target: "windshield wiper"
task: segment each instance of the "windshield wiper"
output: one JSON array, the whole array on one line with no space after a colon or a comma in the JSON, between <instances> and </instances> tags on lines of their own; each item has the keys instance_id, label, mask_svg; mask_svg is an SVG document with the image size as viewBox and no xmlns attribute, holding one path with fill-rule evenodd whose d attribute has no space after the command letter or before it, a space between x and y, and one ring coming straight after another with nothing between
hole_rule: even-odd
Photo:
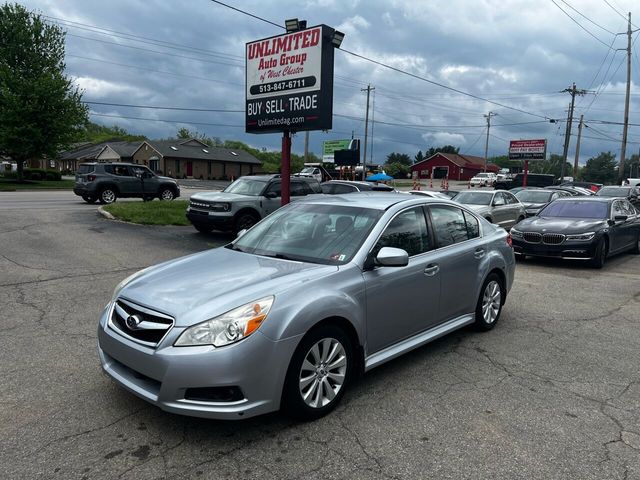
<instances>
[{"instance_id":1,"label":"windshield wiper","mask_svg":"<svg viewBox=\"0 0 640 480\"><path fill-rule=\"evenodd\" d=\"M224 247L235 251L239 251L245 253L246 253L246 251L240 247L232 243L229 244Z\"/></svg>"},{"instance_id":2,"label":"windshield wiper","mask_svg":"<svg viewBox=\"0 0 640 480\"><path fill-rule=\"evenodd\" d=\"M271 254L261 253L262 254L258 254L258 255L266 257L280 259L294 261L300 261L299 259L280 253L275 253Z\"/></svg>"}]
</instances>

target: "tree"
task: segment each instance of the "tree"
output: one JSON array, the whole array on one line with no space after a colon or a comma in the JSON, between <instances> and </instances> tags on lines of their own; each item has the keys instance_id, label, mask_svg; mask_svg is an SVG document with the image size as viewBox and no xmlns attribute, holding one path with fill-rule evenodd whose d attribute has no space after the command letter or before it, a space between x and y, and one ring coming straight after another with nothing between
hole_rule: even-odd
<instances>
[{"instance_id":1,"label":"tree","mask_svg":"<svg viewBox=\"0 0 640 480\"><path fill-rule=\"evenodd\" d=\"M615 155L610 152L601 152L598 156L590 158L587 162L586 166L582 169L582 178L586 181L597 182L607 184L616 183L617 179L617 163L615 159Z\"/></svg>"},{"instance_id":2,"label":"tree","mask_svg":"<svg viewBox=\"0 0 640 480\"><path fill-rule=\"evenodd\" d=\"M408 173L410 172L410 166L402 163L396 162L386 163L384 168L386 174L398 179L402 178L406 178Z\"/></svg>"},{"instance_id":3,"label":"tree","mask_svg":"<svg viewBox=\"0 0 640 480\"><path fill-rule=\"evenodd\" d=\"M426 159L432 156L437 153L447 153L458 154L459 152L459 147L455 147L451 145L444 145L446 146L438 147L430 147L427 151L425 155Z\"/></svg>"},{"instance_id":4,"label":"tree","mask_svg":"<svg viewBox=\"0 0 640 480\"><path fill-rule=\"evenodd\" d=\"M415 156L415 163L418 163L425 159L425 157L420 149L417 154Z\"/></svg>"},{"instance_id":5,"label":"tree","mask_svg":"<svg viewBox=\"0 0 640 480\"><path fill-rule=\"evenodd\" d=\"M118 126L104 126L89 121L80 132L77 140L80 141L95 143L99 143L109 141L127 141L131 142L144 140L147 138L142 135L134 135L129 133L124 129Z\"/></svg>"},{"instance_id":6,"label":"tree","mask_svg":"<svg viewBox=\"0 0 640 480\"><path fill-rule=\"evenodd\" d=\"M402 154L393 152L386 156L387 157L386 161L386 165L396 163L407 166L411 166L412 162L410 156L406 154Z\"/></svg>"},{"instance_id":7,"label":"tree","mask_svg":"<svg viewBox=\"0 0 640 480\"><path fill-rule=\"evenodd\" d=\"M46 23L39 14L31 13L21 5L7 3L0 7L0 152L16 161L18 181L22 180L24 162L46 156L53 157L77 139L87 121L87 107L81 101L82 93L64 73L65 34L60 27Z\"/></svg>"}]
</instances>

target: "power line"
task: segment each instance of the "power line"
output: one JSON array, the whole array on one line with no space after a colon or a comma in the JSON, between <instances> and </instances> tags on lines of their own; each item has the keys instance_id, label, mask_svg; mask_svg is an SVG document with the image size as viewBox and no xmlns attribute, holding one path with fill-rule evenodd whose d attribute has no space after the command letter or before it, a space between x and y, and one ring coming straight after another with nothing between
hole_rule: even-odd
<instances>
[{"instance_id":1,"label":"power line","mask_svg":"<svg viewBox=\"0 0 640 480\"><path fill-rule=\"evenodd\" d=\"M582 13L567 2L564 0L559 0L561 1L572 10L585 19L597 27L612 35L617 35L617 34L597 23Z\"/></svg>"},{"instance_id":2,"label":"power line","mask_svg":"<svg viewBox=\"0 0 640 480\"><path fill-rule=\"evenodd\" d=\"M242 65L235 64L204 59L182 55L159 51L136 46L123 44L79 35L75 34L67 33L67 36L75 37L100 43L138 50L157 54L167 56L187 59L207 63L229 66L238 68L242 68Z\"/></svg>"},{"instance_id":3,"label":"power line","mask_svg":"<svg viewBox=\"0 0 640 480\"><path fill-rule=\"evenodd\" d=\"M149 118L107 114L102 114L94 112L90 112L90 115L103 117L127 119L145 121L149 121L169 123L180 124L198 125L205 126L227 127L240 128L245 128L245 125L225 124L212 123L200 122L194 122L186 120L153 119Z\"/></svg>"},{"instance_id":4,"label":"power line","mask_svg":"<svg viewBox=\"0 0 640 480\"><path fill-rule=\"evenodd\" d=\"M629 20L628 19L627 16L622 13L618 10L606 0L604 0L604 3L608 5L611 9L625 20L625 22ZM632 23L633 26L637 28L637 25L636 25Z\"/></svg>"},{"instance_id":5,"label":"power line","mask_svg":"<svg viewBox=\"0 0 640 480\"><path fill-rule=\"evenodd\" d=\"M152 109L167 110L184 111L207 112L235 113L243 113L246 111L244 110L211 109L197 108L175 107L154 106L150 105L140 105L124 104L103 102L91 101L82 101L85 103L92 105L100 105L109 106L128 107L133 108Z\"/></svg>"},{"instance_id":6,"label":"power line","mask_svg":"<svg viewBox=\"0 0 640 480\"><path fill-rule=\"evenodd\" d=\"M443 84L384 63L382 62L348 50L340 47L339 51L396 72L450 91L498 106L504 108L547 120L549 120L548 117L497 102L468 92L463 91L447 85ZM276 23L243 10L224 3L217 0L209 0L215 3L226 7L243 14L249 16L285 30L285 27Z\"/></svg>"},{"instance_id":7,"label":"power line","mask_svg":"<svg viewBox=\"0 0 640 480\"><path fill-rule=\"evenodd\" d=\"M576 20L557 3L556 4L555 0L551 0L552 3L577 25L588 34L599 42L604 45L609 49L611 49L612 48L603 41L598 37L586 28Z\"/></svg>"}]
</instances>

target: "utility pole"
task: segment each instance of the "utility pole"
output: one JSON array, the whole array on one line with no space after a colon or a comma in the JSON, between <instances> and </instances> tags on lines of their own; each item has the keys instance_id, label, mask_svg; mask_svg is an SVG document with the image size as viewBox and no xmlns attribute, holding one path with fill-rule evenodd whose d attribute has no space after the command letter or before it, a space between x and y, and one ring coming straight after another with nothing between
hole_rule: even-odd
<instances>
[{"instance_id":1,"label":"utility pole","mask_svg":"<svg viewBox=\"0 0 640 480\"><path fill-rule=\"evenodd\" d=\"M487 171L488 153L489 136L490 128L490 121L492 116L496 116L497 114L490 111L487 115L486 113L484 116L486 118L487 122L487 130L485 146L484 165L483 171L485 172Z\"/></svg>"},{"instance_id":2,"label":"utility pole","mask_svg":"<svg viewBox=\"0 0 640 480\"><path fill-rule=\"evenodd\" d=\"M309 133L308 129L305 133L304 150L304 163L307 163L308 161L309 147Z\"/></svg>"},{"instance_id":3,"label":"utility pole","mask_svg":"<svg viewBox=\"0 0 640 480\"><path fill-rule=\"evenodd\" d=\"M580 152L581 137L583 125L583 121L584 115L581 115L578 129L578 133L576 149L574 163L574 177L577 177L578 171L579 154Z\"/></svg>"},{"instance_id":4,"label":"utility pole","mask_svg":"<svg viewBox=\"0 0 640 480\"><path fill-rule=\"evenodd\" d=\"M631 14L629 11L628 18L628 25L627 34L628 38L627 55L627 76L626 93L625 104L624 119L623 134L620 157L618 176L619 176L619 181L623 181L625 172L624 168L627 140L627 135L629 119L629 103L630 93L631 71L631 46L632 44L631 39L632 35L631 22Z\"/></svg>"},{"instance_id":5,"label":"utility pole","mask_svg":"<svg viewBox=\"0 0 640 480\"><path fill-rule=\"evenodd\" d=\"M575 83L573 83L571 88L564 89L560 92L569 92L572 98L569 109L563 154L563 157L561 169L561 182L564 177L570 139L572 128L572 124L575 100L575 95L583 96L588 92L583 89L576 89Z\"/></svg>"},{"instance_id":6,"label":"utility pole","mask_svg":"<svg viewBox=\"0 0 640 480\"><path fill-rule=\"evenodd\" d=\"M365 180L366 172L366 158L367 152L368 130L369 106L370 92L375 89L368 85L366 89L361 89L361 91L366 91L367 93L366 107L365 124L364 152L362 165L363 167L362 179Z\"/></svg>"}]
</instances>

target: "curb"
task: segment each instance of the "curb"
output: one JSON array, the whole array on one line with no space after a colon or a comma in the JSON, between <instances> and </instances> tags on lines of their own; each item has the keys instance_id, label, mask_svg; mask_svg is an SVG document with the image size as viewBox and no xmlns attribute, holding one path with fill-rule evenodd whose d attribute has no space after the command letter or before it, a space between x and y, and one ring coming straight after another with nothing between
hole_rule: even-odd
<instances>
[{"instance_id":1,"label":"curb","mask_svg":"<svg viewBox=\"0 0 640 480\"><path fill-rule=\"evenodd\" d=\"M104 206L103 208L102 206L97 209L98 214L102 216L107 219L111 220L115 220L116 218L110 213L104 210Z\"/></svg>"}]
</instances>

